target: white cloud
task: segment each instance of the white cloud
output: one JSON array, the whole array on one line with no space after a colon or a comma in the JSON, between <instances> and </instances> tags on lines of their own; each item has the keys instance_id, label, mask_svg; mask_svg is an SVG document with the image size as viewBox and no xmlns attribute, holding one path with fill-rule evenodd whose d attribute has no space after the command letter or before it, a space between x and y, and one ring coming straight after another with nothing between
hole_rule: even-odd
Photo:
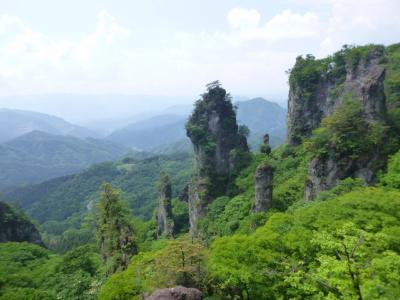
<instances>
[{"instance_id":1,"label":"white cloud","mask_svg":"<svg viewBox=\"0 0 400 300\"><path fill-rule=\"evenodd\" d=\"M302 14L294 13L290 10L286 10L281 13L276 15L264 26L263 31L266 38L270 38L275 40L284 39L298 39L305 38L316 37L320 34L319 30L320 24L319 17L315 13L309 12Z\"/></svg>"},{"instance_id":2,"label":"white cloud","mask_svg":"<svg viewBox=\"0 0 400 300\"><path fill-rule=\"evenodd\" d=\"M233 29L245 29L252 28L256 27L259 23L260 19L260 15L258 11L253 9L249 10L244 9L240 8L233 8L235 9L230 10L228 14L228 21L230 25Z\"/></svg>"},{"instance_id":3,"label":"white cloud","mask_svg":"<svg viewBox=\"0 0 400 300\"><path fill-rule=\"evenodd\" d=\"M262 21L262 11L237 7L227 12L226 21L229 26L227 31L201 32L167 32L163 38L169 42L150 46L136 36L136 28L127 28L106 11L98 12L95 30L79 39L71 40L57 40L31 28L18 18L4 15L0 17L0 93L40 93L57 91L138 93L157 94L197 94L206 82L219 79L235 94L270 94L286 92L287 78L284 71L291 67L297 55L309 53L324 56L340 48L343 44L386 43L398 42L400 34L400 22L396 19L400 8L400 0L292 0L299 4L305 4L302 12L297 11L295 6L277 13L267 20ZM154 36L148 36L149 40L156 40Z\"/></svg>"},{"instance_id":4,"label":"white cloud","mask_svg":"<svg viewBox=\"0 0 400 300\"><path fill-rule=\"evenodd\" d=\"M85 85L91 80L101 79L105 72L111 73L111 77L117 75L112 71L117 67L123 65L123 52L119 51L120 42L125 40L129 35L129 30L119 25L113 17L105 11L101 11L97 16L97 25L95 31L76 41L66 40L53 40L42 33L36 32L23 23L23 21L15 17L0 16L0 78L8 81L15 91L38 92L44 92L48 89L52 91L69 85L71 89L76 85Z\"/></svg>"}]
</instances>

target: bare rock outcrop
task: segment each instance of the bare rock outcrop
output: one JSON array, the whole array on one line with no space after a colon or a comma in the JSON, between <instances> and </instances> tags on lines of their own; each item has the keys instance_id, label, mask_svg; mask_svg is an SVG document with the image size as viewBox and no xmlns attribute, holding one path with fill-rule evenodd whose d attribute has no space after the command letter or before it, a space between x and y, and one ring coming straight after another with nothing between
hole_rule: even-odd
<instances>
[{"instance_id":1,"label":"bare rock outcrop","mask_svg":"<svg viewBox=\"0 0 400 300\"><path fill-rule=\"evenodd\" d=\"M238 173L245 163L244 154L249 151L245 136L239 134L235 111L230 99L230 95L220 85L218 81L207 85L207 91L203 94L201 99L196 102L196 106L186 125L187 135L190 139L193 145L195 155L194 157L192 181L189 187L189 216L191 233L195 232L198 220L207 215L207 205L214 199L219 196L226 195L233 178Z\"/></svg>"},{"instance_id":2,"label":"bare rock outcrop","mask_svg":"<svg viewBox=\"0 0 400 300\"><path fill-rule=\"evenodd\" d=\"M153 294L149 296L144 298L144 300L202 300L203 296L201 292L197 289L193 288L187 288L182 286L178 286L173 288L168 288L156 290Z\"/></svg>"},{"instance_id":3,"label":"bare rock outcrop","mask_svg":"<svg viewBox=\"0 0 400 300\"><path fill-rule=\"evenodd\" d=\"M265 212L269 210L272 206L273 181L273 167L266 163L261 163L257 168L255 174L255 202L253 208L252 207L253 212Z\"/></svg>"},{"instance_id":4,"label":"bare rock outcrop","mask_svg":"<svg viewBox=\"0 0 400 300\"><path fill-rule=\"evenodd\" d=\"M174 226L171 201L172 195L172 190L170 180L168 175L162 173L160 177L160 182L158 202L157 219L157 235L160 236L165 235L163 236L172 237L174 230Z\"/></svg>"}]
</instances>

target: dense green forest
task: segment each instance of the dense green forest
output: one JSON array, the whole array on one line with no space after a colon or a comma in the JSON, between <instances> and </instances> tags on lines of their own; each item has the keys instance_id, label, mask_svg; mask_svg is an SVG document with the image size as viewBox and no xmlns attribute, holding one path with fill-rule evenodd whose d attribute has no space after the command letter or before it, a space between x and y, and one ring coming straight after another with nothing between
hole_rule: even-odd
<instances>
[{"instance_id":1,"label":"dense green forest","mask_svg":"<svg viewBox=\"0 0 400 300\"><path fill-rule=\"evenodd\" d=\"M2 196L5 200L10 200L24 210L30 217L38 222L44 239L51 244L53 249L63 251L79 244L84 243L89 239L93 238L89 224L93 216L90 212L98 198L101 184L109 181L113 186L122 190L124 199L136 218L144 220L152 219L157 197L157 184L160 172L165 171L170 174L173 185L173 194L176 198L181 192L189 179L191 167L191 155L186 153L178 153L167 156L151 156L151 154L134 153L125 157L121 161L98 164L79 174L54 179L42 183L4 192Z\"/></svg>"},{"instance_id":2,"label":"dense green forest","mask_svg":"<svg viewBox=\"0 0 400 300\"><path fill-rule=\"evenodd\" d=\"M194 154L179 153L138 159L129 156L117 162L96 165L81 174L69 176L5 193L2 197L22 208L31 219L37 222L47 248L32 243L0 242L0 299L141 299L158 289L180 285L199 289L206 299L400 299L400 43L387 47L372 45L357 47L346 46L330 57L318 59L311 55L299 57L289 73L288 143L271 150L267 136L259 152L250 153L245 140L248 130L236 124L236 114L229 95L218 82L210 83L198 101L186 127L194 148ZM157 222L161 217L166 218L174 232L161 235ZM165 191L166 174L170 177L171 193Z\"/></svg>"},{"instance_id":3,"label":"dense green forest","mask_svg":"<svg viewBox=\"0 0 400 300\"><path fill-rule=\"evenodd\" d=\"M0 187L1 189L41 182L48 179L76 173L83 170L93 164L103 162L115 160L128 153L129 149L126 147L112 142L91 138L82 139L77 137L69 136L55 135L39 131L32 131L9 141L0 144L0 167L2 171L0 174Z\"/></svg>"}]
</instances>

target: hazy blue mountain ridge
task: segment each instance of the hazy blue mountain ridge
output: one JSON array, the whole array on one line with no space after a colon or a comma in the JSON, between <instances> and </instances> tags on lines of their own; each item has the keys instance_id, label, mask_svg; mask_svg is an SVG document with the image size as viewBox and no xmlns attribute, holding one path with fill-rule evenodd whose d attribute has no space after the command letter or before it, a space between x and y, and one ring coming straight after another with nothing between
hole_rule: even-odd
<instances>
[{"instance_id":1,"label":"hazy blue mountain ridge","mask_svg":"<svg viewBox=\"0 0 400 300\"><path fill-rule=\"evenodd\" d=\"M52 178L75 173L95 163L114 160L120 157L129 151L128 148L109 141L99 140L91 138L82 139L70 136L64 136L54 135L39 131L33 131L10 141L0 144L0 187L13 186L40 182Z\"/></svg>"}]
</instances>

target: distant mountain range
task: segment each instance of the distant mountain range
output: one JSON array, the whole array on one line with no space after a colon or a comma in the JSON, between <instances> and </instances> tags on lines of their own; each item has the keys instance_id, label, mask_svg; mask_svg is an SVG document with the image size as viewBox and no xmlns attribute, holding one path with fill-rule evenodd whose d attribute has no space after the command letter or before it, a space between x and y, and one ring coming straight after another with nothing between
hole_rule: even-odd
<instances>
[{"instance_id":1,"label":"distant mountain range","mask_svg":"<svg viewBox=\"0 0 400 300\"><path fill-rule=\"evenodd\" d=\"M113 160L122 156L132 149L160 154L169 154L177 152L188 152L192 151L190 142L186 136L185 127L186 120L193 109L192 105L176 105L164 110L162 114L150 116L141 116L142 120L134 122L103 137L96 131L72 124L60 118L45 114L29 111L5 109L0 109L0 188L36 183L49 179L70 174L74 174L95 163ZM256 98L249 100L236 102L238 123L248 125L251 133L248 139L249 144L253 150L257 149L262 141L262 137L267 131L270 135L271 145L276 146L284 141L286 110L275 103L261 98ZM140 119L140 115L135 117L136 121Z\"/></svg>"},{"instance_id":2,"label":"distant mountain range","mask_svg":"<svg viewBox=\"0 0 400 300\"><path fill-rule=\"evenodd\" d=\"M190 143L186 137L185 128L185 123L190 113L193 109L191 105L181 105L168 108L164 113L139 122L133 123L110 134L106 139L131 147L142 150L160 153L171 153L171 150L176 148L184 150L190 149ZM280 144L284 141L286 132L286 110L277 104L266 100L262 98L257 98L249 100L236 102L238 123L246 125L250 130L249 145L255 150L260 144L265 133L269 133L271 137L271 142L272 146L276 146Z\"/></svg>"},{"instance_id":3,"label":"distant mountain range","mask_svg":"<svg viewBox=\"0 0 400 300\"><path fill-rule=\"evenodd\" d=\"M255 98L250 100L237 102L234 104L237 108L237 120L239 124L244 124L251 130L249 131L255 134L263 134L267 133L271 136L283 139L285 138L286 130L286 110L276 103L268 101L262 98Z\"/></svg>"},{"instance_id":4,"label":"distant mountain range","mask_svg":"<svg viewBox=\"0 0 400 300\"><path fill-rule=\"evenodd\" d=\"M187 117L179 115L159 115L146 120L130 124L122 129L114 131L112 134L107 137L108 140L122 144L134 148L148 151L161 145L166 145L174 143L184 138L185 138L185 124Z\"/></svg>"},{"instance_id":5,"label":"distant mountain range","mask_svg":"<svg viewBox=\"0 0 400 300\"><path fill-rule=\"evenodd\" d=\"M96 131L72 124L60 118L54 116L36 112L20 110L0 109L0 143L6 141L10 140L25 134L36 130L55 135L68 135L82 138L91 137L99 137L99 135Z\"/></svg>"},{"instance_id":6,"label":"distant mountain range","mask_svg":"<svg viewBox=\"0 0 400 300\"><path fill-rule=\"evenodd\" d=\"M0 188L39 182L52 178L75 173L95 163L113 160L120 157L129 151L127 147L119 145L109 141L95 139L91 138L82 139L75 137L54 135L36 130L4 143L0 144Z\"/></svg>"}]
</instances>

